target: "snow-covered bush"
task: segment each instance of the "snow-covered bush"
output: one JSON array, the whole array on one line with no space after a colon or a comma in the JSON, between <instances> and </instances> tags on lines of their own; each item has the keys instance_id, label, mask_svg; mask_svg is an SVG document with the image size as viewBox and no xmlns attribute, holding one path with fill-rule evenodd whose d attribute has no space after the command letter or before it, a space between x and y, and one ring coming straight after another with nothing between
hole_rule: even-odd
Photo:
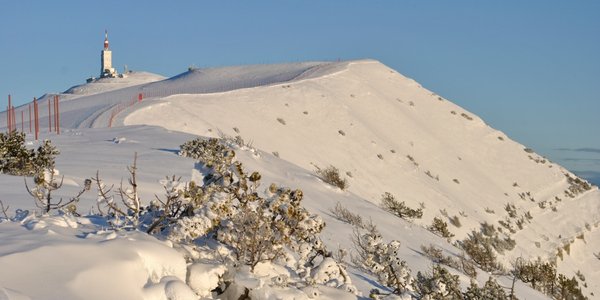
<instances>
[{"instance_id":1,"label":"snow-covered bush","mask_svg":"<svg viewBox=\"0 0 600 300\"><path fill-rule=\"evenodd\" d=\"M463 299L460 284L459 276L451 274L448 270L439 265L433 265L431 274L424 274L419 271L413 285L418 299Z\"/></svg>"},{"instance_id":2,"label":"snow-covered bush","mask_svg":"<svg viewBox=\"0 0 600 300\"><path fill-rule=\"evenodd\" d=\"M331 165L323 169L317 167L316 173L319 178L330 185L335 186L343 190L348 189L348 183L346 179L341 177L340 174L339 169Z\"/></svg>"},{"instance_id":3,"label":"snow-covered bush","mask_svg":"<svg viewBox=\"0 0 600 300\"><path fill-rule=\"evenodd\" d=\"M221 173L225 171L226 166L231 165L235 153L220 142L215 138L205 139L197 138L187 142L180 146L180 150L179 154L182 156L194 158L201 162L208 168L212 168Z\"/></svg>"},{"instance_id":4,"label":"snow-covered bush","mask_svg":"<svg viewBox=\"0 0 600 300\"><path fill-rule=\"evenodd\" d=\"M325 225L320 217L307 211L301 204L304 192L272 184L264 191L259 190L261 175L257 172L247 173L241 162L235 161L235 152L232 147L244 147L226 140L208 139L196 139L182 144L180 154L197 159L203 176L201 183L185 182L174 176L163 179L164 197L158 197L146 207L139 206L140 201L137 195L136 163L129 167L129 187L120 186L115 193L97 175L94 179L98 188L100 213L108 217L113 226L142 230L168 239L184 252L189 260L196 263L194 270L215 264L227 266L224 270L219 269L207 284L197 282L202 276L191 276L188 283L199 295L208 296L212 291L218 295L236 298L240 296L256 294L267 286L287 286L294 289L314 285L325 285L341 289L355 294L357 290L352 284L344 266L332 259L331 254L325 247L319 235ZM265 284L254 272L263 273L266 265L281 269L269 284ZM115 202L114 197L121 198L121 203Z\"/></svg>"},{"instance_id":5,"label":"snow-covered bush","mask_svg":"<svg viewBox=\"0 0 600 300\"><path fill-rule=\"evenodd\" d=\"M382 195L381 202L381 207L385 210L401 218L406 219L410 219L421 218L423 215L423 210L420 208L415 209L408 207L402 200L401 202L395 199L395 198L390 192L386 192Z\"/></svg>"},{"instance_id":6,"label":"snow-covered bush","mask_svg":"<svg viewBox=\"0 0 600 300\"><path fill-rule=\"evenodd\" d=\"M60 152L48 140L44 140L42 144L35 150L27 149L25 145L25 134L18 132L13 132L9 133L0 133L0 173L22 176L30 176L40 172L45 169L53 169L55 157Z\"/></svg>"},{"instance_id":7,"label":"snow-covered bush","mask_svg":"<svg viewBox=\"0 0 600 300\"><path fill-rule=\"evenodd\" d=\"M272 184L264 191L259 191L261 176L258 172L247 173L242 164L234 159L236 153L216 139L202 140L196 139L181 146L181 153L196 158L203 167L202 171L204 176L202 184L190 183L177 191L167 189L171 199L161 204L158 210L166 212L164 203L183 203L187 213L174 217L165 217L161 225L154 226L156 232L161 232L177 243L204 245L220 245L218 259L230 266L228 274L223 276L221 285L226 285L222 292L231 293L226 291L228 286L240 290L242 294L252 294L253 287L241 282L237 282L236 276L230 276L247 267L249 275L254 272L259 264L275 264L283 266L291 273L289 279L272 281L277 285L285 284L303 286L321 284L340 288L352 292L356 292L343 266L332 259L331 254L325 247L319 236L325 225L320 217L309 212L302 206L303 192Z\"/></svg>"},{"instance_id":8,"label":"snow-covered bush","mask_svg":"<svg viewBox=\"0 0 600 300\"><path fill-rule=\"evenodd\" d=\"M413 279L409 269L405 261L400 260L398 256L398 250L400 247L400 242L396 241L392 241L388 243L384 243L381 235L375 226L370 226L364 234L356 227L353 236L353 242L357 251L357 255L352 258L353 263L358 267L376 276L381 284L389 288L393 294L400 295L404 295L410 292Z\"/></svg>"}]
</instances>

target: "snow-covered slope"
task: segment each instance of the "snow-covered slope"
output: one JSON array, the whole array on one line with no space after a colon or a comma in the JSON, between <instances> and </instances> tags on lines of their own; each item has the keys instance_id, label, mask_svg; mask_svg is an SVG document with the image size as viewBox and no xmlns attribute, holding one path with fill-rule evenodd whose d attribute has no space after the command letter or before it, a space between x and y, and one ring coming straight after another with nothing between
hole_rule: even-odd
<instances>
[{"instance_id":1,"label":"snow-covered slope","mask_svg":"<svg viewBox=\"0 0 600 300\"><path fill-rule=\"evenodd\" d=\"M94 175L98 168L108 182L119 183L134 152L139 153L140 186L144 186L143 199L150 200L163 189L157 182L165 176L175 174L187 180L193 178L193 161L174 155L179 145L194 136L238 135L264 153L259 157L242 151L239 158L251 169L259 170L267 182L274 182L303 189L306 195L306 207L323 217L328 224L325 234L328 246L352 248L350 226L335 219L328 211L339 201L353 211L374 220L386 239L397 239L403 242L401 257L407 260L412 270L428 270L431 262L419 254L419 246L433 243L456 255L458 250L422 228L435 217L458 217L461 225L449 227L459 240L485 222L501 227L497 221L509 222L515 232L510 234L518 246L501 258L506 265L518 257L554 259L558 249L570 244L570 254L558 259L559 270L571 277L578 269L587 277L586 293L600 294L600 261L594 257L600 246L598 227L600 223L600 193L596 187L575 192L581 186L568 177L572 174L487 125L478 117L376 61L364 60L338 63L305 63L192 70L169 79L100 93L61 98L62 125L66 129L61 136L49 135L62 151L56 163L68 183L61 193L65 196L73 194L84 179ZM412 207L425 206L423 219L409 223L381 210L378 205L383 192L389 192ZM22 186L22 179L0 174L3 201L12 207L33 208ZM314 176L314 168L335 165L350 182L349 190L341 192L326 185ZM365 293L374 286L361 272L354 270L351 275L355 284ZM94 205L94 195L85 195L80 206L90 210ZM522 298L535 299L541 295L521 287ZM505 207L514 204L517 218L509 217ZM520 227L515 223L526 215L532 216ZM0 247L0 255L8 255L10 248ZM142 102L135 101L141 92L145 98ZM7 119L0 113L0 127Z\"/></svg>"},{"instance_id":2,"label":"snow-covered slope","mask_svg":"<svg viewBox=\"0 0 600 300\"><path fill-rule=\"evenodd\" d=\"M444 209L450 216L459 215L463 227L451 230L462 237L484 221L493 224L507 216L505 204L514 204L520 216L528 212L533 216L532 222L514 234L519 246L515 251L515 256L532 253L531 248L539 248L534 255L552 256L563 241L557 239L555 224L561 224L562 239L579 235L586 224L599 224L600 195L597 188L572 198L564 193L569 190L568 171L530 151L526 147L511 140L503 133L487 126L480 118L421 87L418 83L401 75L378 62L369 60L345 63L344 68L320 77L277 85L203 95L176 95L144 103L128 114L123 114L124 124L148 124L204 136L216 136L219 131L229 135L240 135L259 149L277 153L283 159L309 170L319 166L333 165L350 174L350 191L376 204L384 192L390 192L411 206L425 205L423 224L427 224Z\"/></svg>"}]
</instances>

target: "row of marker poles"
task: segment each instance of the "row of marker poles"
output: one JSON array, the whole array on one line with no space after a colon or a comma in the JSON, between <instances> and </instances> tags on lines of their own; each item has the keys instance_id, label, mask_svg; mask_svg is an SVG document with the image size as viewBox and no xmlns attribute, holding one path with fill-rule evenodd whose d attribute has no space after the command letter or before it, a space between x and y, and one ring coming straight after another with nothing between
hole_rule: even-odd
<instances>
[{"instance_id":1,"label":"row of marker poles","mask_svg":"<svg viewBox=\"0 0 600 300\"><path fill-rule=\"evenodd\" d=\"M127 106L122 103L117 104L111 111L111 112L108 123L108 128L112 128L113 123L114 119L117 115L128 107L135 105L135 104L141 102L145 96L141 93L140 92L137 96L133 96L130 101L127 105Z\"/></svg>"},{"instance_id":2,"label":"row of marker poles","mask_svg":"<svg viewBox=\"0 0 600 300\"><path fill-rule=\"evenodd\" d=\"M50 98L48 98L48 120L49 124L48 128L49 132L53 132L53 126L52 122L54 122L54 131L58 134L60 134L60 125L59 127L60 121L59 100L59 99L58 95L54 95L52 101L52 106Z\"/></svg>"},{"instance_id":3,"label":"row of marker poles","mask_svg":"<svg viewBox=\"0 0 600 300\"><path fill-rule=\"evenodd\" d=\"M49 125L48 129L50 133L53 131L60 135L60 105L59 96L55 95L52 100L48 99L48 115ZM40 118L39 109L39 103L35 97L34 98L33 102L28 105L29 127L29 133L35 133L35 139L38 141L40 129L39 116ZM12 104L11 95L8 96L7 119L7 127L9 133L17 130L16 113L15 108ZM21 131L25 133L25 110L21 110ZM32 114L32 105L33 103L33 117Z\"/></svg>"},{"instance_id":4,"label":"row of marker poles","mask_svg":"<svg viewBox=\"0 0 600 300\"><path fill-rule=\"evenodd\" d=\"M39 116L38 103L36 98L34 97L33 103L34 117L34 124L35 140L38 140L39 132Z\"/></svg>"}]
</instances>

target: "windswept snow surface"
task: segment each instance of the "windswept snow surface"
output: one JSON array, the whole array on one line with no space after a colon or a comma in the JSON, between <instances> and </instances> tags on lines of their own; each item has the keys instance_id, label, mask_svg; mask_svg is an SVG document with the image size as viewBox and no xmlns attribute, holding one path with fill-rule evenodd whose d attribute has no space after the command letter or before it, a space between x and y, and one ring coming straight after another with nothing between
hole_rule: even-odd
<instances>
[{"instance_id":1,"label":"windswept snow surface","mask_svg":"<svg viewBox=\"0 0 600 300\"><path fill-rule=\"evenodd\" d=\"M132 72L134 71L120 75L123 77L115 78L99 78L87 83L75 86L68 89L62 94L83 95L90 95L100 93L132 86L144 84L157 81L164 80L164 76L146 72Z\"/></svg>"},{"instance_id":2,"label":"windswept snow surface","mask_svg":"<svg viewBox=\"0 0 600 300\"><path fill-rule=\"evenodd\" d=\"M304 190L304 206L327 221L323 239L331 250L340 247L352 250L352 227L336 219L329 211L338 203L376 223L385 240L398 239L402 244L400 255L414 272L431 270L431 262L420 253L420 245L435 244L451 255L459 255L461 251L424 229L434 217L459 216L461 227L449 227L459 240L484 221L499 227L498 221L508 219L516 230L511 236L518 246L500 259L508 266L516 257L554 259L558 248L570 244L570 254L558 259L559 271L570 277L579 269L587 279L586 293L600 295L600 262L593 254L599 252L600 194L596 187L570 197L564 193L571 186L565 174L573 176L563 168L531 152L502 133L487 126L481 119L375 60L334 63L303 63L265 66L250 66L192 70L169 79L92 95L62 98L63 131L60 136L44 133L42 138L51 138L62 152L56 166L65 177L65 185L56 195L67 198L81 188L83 180L99 174L107 183L116 185L127 176L126 168L137 151L142 201L147 202L162 194L161 179L174 174L188 181L198 174L193 160L177 156L178 145L196 136L239 135L259 151L255 153L238 149L236 153L247 169L262 172L264 189L272 182ZM94 247L98 242L85 239L86 219L76 219L77 226L63 236L46 233L48 227L34 228L27 223L3 222L0 226L0 261L26 265L37 255L41 261L52 254L52 248L43 246L81 243L81 247ZM163 292L179 276L176 269L153 277L148 269L138 268L133 278L152 278L146 286L135 283L132 291L114 289L115 298L148 298L149 285ZM35 209L24 188L22 178L0 175L0 199L12 208ZM411 224L378 208L379 200L384 192L390 192L413 208L424 204L424 218ZM60 277L43 277L67 291L58 298L82 298L77 292L84 286L73 285L68 277L99 267L77 255L70 255L72 265ZM324 183L314 175L315 167L336 166L349 181L349 190L341 191ZM0 280L0 295L25 295L35 299L43 292L43 288L17 282ZM373 288L380 288L372 277L350 267L351 280L365 296ZM515 204L519 217L529 212L533 218L519 229L505 210L506 203ZM82 197L79 212L93 211L96 195L93 190ZM521 284L518 288L519 299L537 299L545 297ZM127 254L116 246L114 266L139 264L137 260L119 259ZM26 278L31 266L13 268L7 277ZM114 114L116 106L127 101L143 92L145 100L125 105ZM95 273L96 278L121 276L107 268ZM42 272L58 272L61 266L45 264ZM136 233L124 233L117 240L135 238ZM167 247L156 239L149 249ZM484 283L488 274L479 272L478 282ZM503 286L510 286L509 278L500 277ZM461 274L462 284L468 284L468 278ZM90 292L86 299L101 298ZM163 260L152 258L156 265ZM109 117L113 127L107 129Z\"/></svg>"}]
</instances>

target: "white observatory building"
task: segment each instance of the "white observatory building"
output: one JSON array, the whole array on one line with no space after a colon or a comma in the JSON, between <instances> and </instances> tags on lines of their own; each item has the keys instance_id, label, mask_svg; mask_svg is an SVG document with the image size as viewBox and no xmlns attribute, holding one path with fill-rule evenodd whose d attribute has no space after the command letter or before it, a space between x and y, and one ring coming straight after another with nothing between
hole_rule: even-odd
<instances>
[{"instance_id":1,"label":"white observatory building","mask_svg":"<svg viewBox=\"0 0 600 300\"><path fill-rule=\"evenodd\" d=\"M117 72L116 72L115 68L112 67L112 52L109 48L109 44L107 31L105 31L105 34L104 47L101 53L101 70L100 77L103 78L114 78L118 76Z\"/></svg>"}]
</instances>

